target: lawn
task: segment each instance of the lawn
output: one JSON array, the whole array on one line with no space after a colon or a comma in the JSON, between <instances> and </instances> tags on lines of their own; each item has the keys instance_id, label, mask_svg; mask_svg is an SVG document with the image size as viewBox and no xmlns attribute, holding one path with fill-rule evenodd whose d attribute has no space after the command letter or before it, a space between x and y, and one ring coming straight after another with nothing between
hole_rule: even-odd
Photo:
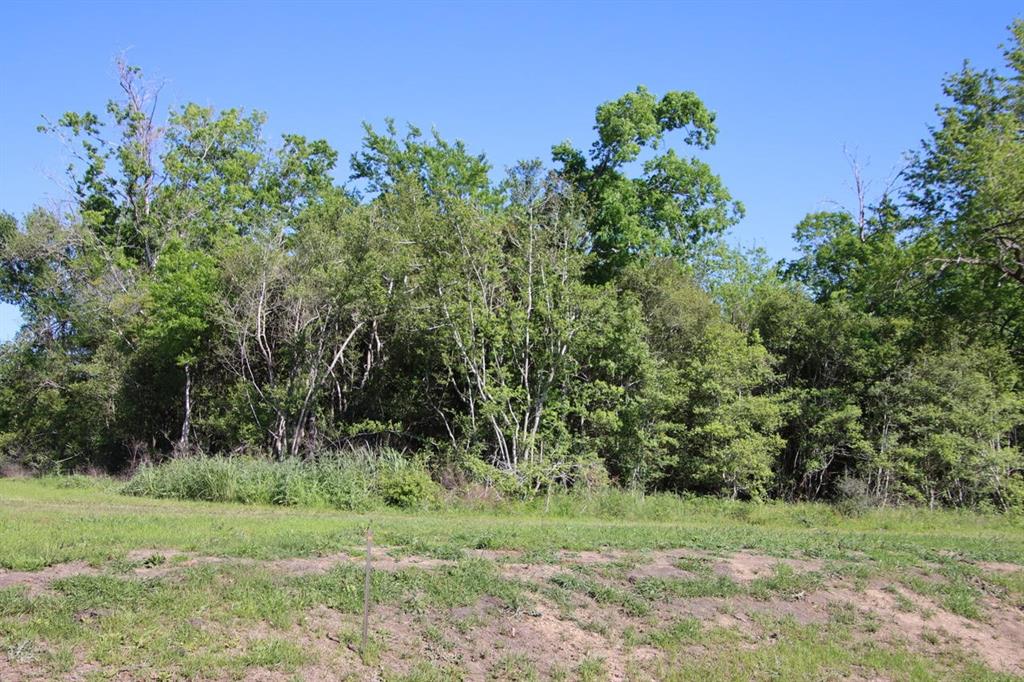
<instances>
[{"instance_id":1,"label":"lawn","mask_svg":"<svg viewBox=\"0 0 1024 682\"><path fill-rule=\"evenodd\" d=\"M23 679L598 679L744 680L749 679L1015 679L1024 673L1024 528L1019 517L893 508L846 518L827 506L746 503L609 494L471 509L448 503L432 510L347 513L323 509L267 507L148 499L120 495L118 483L102 479L0 479L0 680ZM370 646L359 651L366 528L374 537Z\"/></svg>"}]
</instances>

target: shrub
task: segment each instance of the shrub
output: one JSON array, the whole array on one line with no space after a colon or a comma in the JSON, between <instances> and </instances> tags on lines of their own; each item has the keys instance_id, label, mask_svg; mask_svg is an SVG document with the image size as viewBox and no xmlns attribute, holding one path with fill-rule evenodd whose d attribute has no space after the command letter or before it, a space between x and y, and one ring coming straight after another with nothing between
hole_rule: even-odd
<instances>
[{"instance_id":1,"label":"shrub","mask_svg":"<svg viewBox=\"0 0 1024 682\"><path fill-rule=\"evenodd\" d=\"M841 515L849 517L860 516L878 505L878 500L870 491L868 484L864 480L849 476L845 476L836 483L836 491L835 508Z\"/></svg>"},{"instance_id":2,"label":"shrub","mask_svg":"<svg viewBox=\"0 0 1024 682\"><path fill-rule=\"evenodd\" d=\"M394 506L406 508L425 506L437 500L440 494L440 488L422 468L405 467L382 473L378 480L378 489L385 503Z\"/></svg>"}]
</instances>

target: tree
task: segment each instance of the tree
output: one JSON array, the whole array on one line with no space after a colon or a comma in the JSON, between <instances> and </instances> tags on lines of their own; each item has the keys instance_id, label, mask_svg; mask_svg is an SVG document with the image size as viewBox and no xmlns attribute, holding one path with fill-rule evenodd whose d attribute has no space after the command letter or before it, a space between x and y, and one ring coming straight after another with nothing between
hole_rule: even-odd
<instances>
[{"instance_id":1,"label":"tree","mask_svg":"<svg viewBox=\"0 0 1024 682\"><path fill-rule=\"evenodd\" d=\"M661 487L761 498L766 494L773 477L773 462L784 444L778 433L782 425L785 403L771 389L775 379L773 361L755 333L749 337L724 318L723 308L698 286L681 265L669 259L655 259L643 266L632 266L622 279L625 290L639 299L644 317L645 340L658 364L660 390L646 407L654 416L661 439L657 444L660 467L652 481Z\"/></svg>"},{"instance_id":2,"label":"tree","mask_svg":"<svg viewBox=\"0 0 1024 682\"><path fill-rule=\"evenodd\" d=\"M489 176L491 168L484 154L471 155L462 141L448 142L435 129L428 139L419 128L410 125L405 136L400 139L394 119L387 119L384 133L378 133L369 123L364 123L364 134L362 149L351 157L352 179L364 181L369 192L374 195L383 193L405 181L418 185L424 193L437 201L448 199L472 201L481 206L496 207L502 200L501 194L492 186Z\"/></svg>"},{"instance_id":3,"label":"tree","mask_svg":"<svg viewBox=\"0 0 1024 682\"><path fill-rule=\"evenodd\" d=\"M669 132L685 131L684 142L701 150L713 146L718 132L714 115L693 92L671 91L659 99L642 86L620 98L598 106L595 127L598 137L587 154L565 141L553 147L552 156L565 180L587 199L591 212L588 222L590 248L596 257L589 273L593 281L606 281L635 259L651 255L687 256L705 236L718 234L739 220L743 212L742 205L734 201L718 176L698 158L681 158L673 148L645 160L640 177L628 177L627 171L645 149L659 150Z\"/></svg>"},{"instance_id":4,"label":"tree","mask_svg":"<svg viewBox=\"0 0 1024 682\"><path fill-rule=\"evenodd\" d=\"M557 445L544 437L544 426L550 426L547 416L564 382L574 338L581 324L579 273L585 258L576 249L579 227L569 200L539 174L536 166L521 167L510 181L509 210L492 216L477 203L452 196L431 196L433 215L412 235L424 266L420 284L433 300L436 333L433 340L444 362L445 381L456 395L459 416L440 414L454 446L459 443L459 432L485 438L490 450L488 458L502 469L513 472L544 458Z\"/></svg>"},{"instance_id":5,"label":"tree","mask_svg":"<svg viewBox=\"0 0 1024 682\"><path fill-rule=\"evenodd\" d=\"M192 427L192 387L193 367L204 356L217 299L217 272L215 259L209 253L187 248L179 241L173 241L164 247L153 278L150 282L144 307L146 320L140 334L144 342L151 344L153 351L161 358L170 359L184 370L183 420L177 447L184 452L188 452Z\"/></svg>"},{"instance_id":6,"label":"tree","mask_svg":"<svg viewBox=\"0 0 1024 682\"><path fill-rule=\"evenodd\" d=\"M1011 42L1004 52L1006 71L978 70L967 65L946 80L943 90L951 103L936 108L941 120L912 159L905 198L912 217L908 231L914 242L920 275L942 307L962 319L974 318L974 329L981 314L992 337L1000 337L1017 349L1024 347L1024 213L1024 84L1024 21L1017 20L1011 27Z\"/></svg>"},{"instance_id":7,"label":"tree","mask_svg":"<svg viewBox=\"0 0 1024 682\"><path fill-rule=\"evenodd\" d=\"M883 499L924 501L933 507L940 503L956 506L994 505L1005 511L1021 504L1024 486L1019 475L1024 471L1024 455L1020 448L1018 429L1024 418L1024 403L1018 391L1019 377L1009 356L1000 348L955 345L947 351L922 351L897 374L879 383L873 390L879 426L877 453L865 472L875 494Z\"/></svg>"},{"instance_id":8,"label":"tree","mask_svg":"<svg viewBox=\"0 0 1024 682\"><path fill-rule=\"evenodd\" d=\"M830 499L858 489L880 502L1016 508L1024 504L1021 370L1024 302L1018 277L1022 181L1020 82L1024 29L1017 23L1007 74L966 69L947 83L952 102L908 171L904 192L869 205L857 166L858 210L811 213L795 228L796 259L772 265L763 251L731 248L721 235L743 211L706 164L665 147L675 130L696 150L710 148L718 134L713 115L693 93L671 92L659 99L642 87L596 109L596 140L587 153L564 143L554 148L555 168L523 161L496 182L486 157L433 131L366 128L362 145L351 157L352 188L338 187L332 176L339 155L326 142L286 133L277 144L265 140L263 113L186 104L163 113L138 68L120 66L121 95L102 114L68 113L46 128L73 148L69 210L0 216L0 299L20 306L25 323L16 340L0 346L0 457L46 470L98 465L114 469L191 451L311 458L355 444L396 448L428 461L446 483L477 479L523 497L556 487L606 485L751 498Z\"/></svg>"},{"instance_id":9,"label":"tree","mask_svg":"<svg viewBox=\"0 0 1024 682\"><path fill-rule=\"evenodd\" d=\"M754 325L769 352L778 359L778 370L782 377L783 397L790 403L781 433L785 439L784 454L777 463L779 492L785 495L815 498L830 495L836 482L847 473L859 471L870 458L874 447L867 434L870 424L866 422L867 393L876 382L902 367L906 351L904 342L908 326L904 320L880 317L860 310L843 300L817 304L805 297L802 292L782 289L761 302Z\"/></svg>"}]
</instances>

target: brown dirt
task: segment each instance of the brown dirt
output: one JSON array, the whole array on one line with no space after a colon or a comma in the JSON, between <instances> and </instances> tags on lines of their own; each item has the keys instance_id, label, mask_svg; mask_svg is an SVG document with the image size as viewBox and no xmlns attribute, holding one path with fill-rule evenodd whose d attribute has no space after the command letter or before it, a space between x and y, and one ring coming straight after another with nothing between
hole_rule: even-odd
<instances>
[{"instance_id":1,"label":"brown dirt","mask_svg":"<svg viewBox=\"0 0 1024 682\"><path fill-rule=\"evenodd\" d=\"M997 573L1016 573L1024 570L1024 566L1003 562L980 562L978 567L986 571Z\"/></svg>"},{"instance_id":2,"label":"brown dirt","mask_svg":"<svg viewBox=\"0 0 1024 682\"><path fill-rule=\"evenodd\" d=\"M839 587L829 591L829 598L850 603L860 610L876 615L881 620L880 637L888 641L923 642L925 633L938 634L941 639L955 643L979 656L989 667L1005 673L1017 675L1024 674L1024 613L992 598L983 599L985 621L975 621L947 612L933 600L910 591L896 588L900 595L913 604L913 610L902 610L898 605L896 595L877 583L860 592Z\"/></svg>"},{"instance_id":3,"label":"brown dirt","mask_svg":"<svg viewBox=\"0 0 1024 682\"><path fill-rule=\"evenodd\" d=\"M51 565L37 571L14 571L0 570L0 589L11 587L22 587L28 595L33 596L47 590L52 582L65 578L82 575L98 575L103 572L82 561ZM0 680L6 679L0 676Z\"/></svg>"},{"instance_id":4,"label":"brown dirt","mask_svg":"<svg viewBox=\"0 0 1024 682\"><path fill-rule=\"evenodd\" d=\"M714 569L717 574L729 576L740 582L748 582L756 579L773 575L777 565L787 565L799 573L822 570L824 564L819 561L790 559L765 556L743 551L736 553L729 557L716 563Z\"/></svg>"},{"instance_id":5,"label":"brown dirt","mask_svg":"<svg viewBox=\"0 0 1024 682\"><path fill-rule=\"evenodd\" d=\"M457 668L470 680L500 674L502 663L513 656L531 660L542 677L573 669L586 659L601 658L610 679L649 678L665 670L662 651L646 646L624 646L622 634L629 627L642 634L686 617L741 632L753 646L773 633L763 631L763 616L788 617L802 624L827 624L838 605L873 617L878 625L871 637L929 652L935 638L974 654L994 670L1024 676L1024 611L992 596L983 598L984 621L972 621L951 613L933 600L897 587L900 598L880 579L861 590L837 578L799 598L759 601L749 597L676 599L652 605L651 615L634 619L615 607L573 594L574 609L563 609L539 593L531 593L534 608L514 613L490 598L468 607L414 614L392 607L374 609L372 616L374 639L380 643L381 659L366 665L347 643L359 627L358 617L318 606L309 611L286 633L263 623L238 634L242 642L267 636L285 637L314 654L318 662L299 671L300 679L333 681L351 673L352 679L378 679L385 673L410 673L415 661L424 661L438 670ZM771 557L743 551L724 558L685 549L642 552L558 552L557 563L526 563L517 551L475 550L466 554L495 561L504 577L541 585L573 565L595 573L604 583L626 590L637 580L650 577L687 579L694 576L677 566L682 559L703 558L719 575L726 575L741 583L772 575L777 565L785 564L797 572L821 571L825 564L815 560ZM250 565L288 575L323 573L342 563L363 563L356 550L326 556L262 561L203 556L173 550L151 549L129 552L127 560L141 563L161 555L165 559L131 570L138 577L160 577L191 566L213 563ZM0 587L22 586L30 595L46 591L54 580L76 575L100 575L104 570L80 561L29 572L0 571ZM450 560L388 554L384 547L374 553L374 569L390 571L414 567L429 570L455 564ZM0 680L46 679L31 653L19 658L0 651ZM255 670L247 679L280 681L293 675ZM1010 564L984 563L977 566L991 572L1020 571L1022 567ZM93 665L82 663L68 679L74 679ZM113 679L134 679L130 671L115 671ZM103 613L82 615L86 624L102 617Z\"/></svg>"}]
</instances>

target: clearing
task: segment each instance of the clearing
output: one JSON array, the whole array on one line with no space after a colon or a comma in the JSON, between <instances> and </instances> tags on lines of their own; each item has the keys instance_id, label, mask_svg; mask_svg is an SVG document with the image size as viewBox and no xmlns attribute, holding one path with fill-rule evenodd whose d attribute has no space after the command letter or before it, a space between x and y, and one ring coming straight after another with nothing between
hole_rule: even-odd
<instances>
[{"instance_id":1,"label":"clearing","mask_svg":"<svg viewBox=\"0 0 1024 682\"><path fill-rule=\"evenodd\" d=\"M0 479L0 679L431 680L467 679L868 680L998 680L1024 677L1024 528L1019 518L965 513L888 509L846 519L819 505L750 505L694 500L669 513L614 511L579 503L573 511L544 514L522 510L351 513L128 498L104 482ZM370 647L358 654L363 578L363 531L371 523L375 538Z\"/></svg>"}]
</instances>

